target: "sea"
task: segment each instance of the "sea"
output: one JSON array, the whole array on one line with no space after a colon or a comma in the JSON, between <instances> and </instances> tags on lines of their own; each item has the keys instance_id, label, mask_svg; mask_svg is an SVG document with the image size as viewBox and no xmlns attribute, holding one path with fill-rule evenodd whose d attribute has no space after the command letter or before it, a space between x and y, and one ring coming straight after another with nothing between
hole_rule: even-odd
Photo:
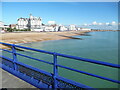
<instances>
[{"instance_id":1,"label":"sea","mask_svg":"<svg viewBox=\"0 0 120 90\"><path fill-rule=\"evenodd\" d=\"M25 46L38 49L54 52L70 55L85 58L90 59L107 62L115 64L118 64L118 32L120 31L102 31L98 32L92 32L86 33L90 35L85 36L81 35L75 36L73 37L82 38L82 40L80 39L70 39L58 40L54 40L38 42L23 44L21 45L24 46ZM118 80L118 69L101 65L99 65L82 61L60 57L58 57L58 64L62 65L76 69L87 72L91 73L105 77L112 78L110 79ZM59 76L61 76L74 81L87 85L91 87L98 88L118 88L118 84L104 80L90 76L72 71L67 70L62 68L58 68L58 72ZM51 73L53 72L52 68L53 68L52 66L47 64L23 57L19 56L17 56L18 60L19 61L29 65L33 66L42 70L47 71ZM48 54L40 53L28 50L24 51L16 51L22 54L25 54L39 59L51 62L53 62L53 56ZM12 58L12 56L8 53L2 53L7 55Z\"/></svg>"}]
</instances>

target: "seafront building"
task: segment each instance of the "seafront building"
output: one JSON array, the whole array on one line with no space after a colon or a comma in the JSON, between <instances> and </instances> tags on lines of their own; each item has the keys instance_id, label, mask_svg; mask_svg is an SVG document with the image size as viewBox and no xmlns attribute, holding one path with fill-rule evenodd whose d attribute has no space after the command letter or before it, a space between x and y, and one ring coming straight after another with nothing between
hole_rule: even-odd
<instances>
[{"instance_id":1,"label":"seafront building","mask_svg":"<svg viewBox=\"0 0 120 90\"><path fill-rule=\"evenodd\" d=\"M61 25L57 25L55 21L48 21L48 24L46 25L42 23L42 19L39 17L32 16L32 14L30 14L29 18L22 18L22 17L17 20L16 30L17 29L30 29L32 31L38 31L43 32L41 31L49 32L60 31L64 31L79 30L88 30L86 29L78 28L74 25L73 24L66 27L66 26L59 24Z\"/></svg>"},{"instance_id":2,"label":"seafront building","mask_svg":"<svg viewBox=\"0 0 120 90\"><path fill-rule=\"evenodd\" d=\"M4 25L4 22L0 21L0 32L2 32L2 33L6 31L7 27L8 28L10 27L8 25Z\"/></svg>"},{"instance_id":3,"label":"seafront building","mask_svg":"<svg viewBox=\"0 0 120 90\"><path fill-rule=\"evenodd\" d=\"M13 29L16 28L16 24L10 24L9 27Z\"/></svg>"},{"instance_id":4,"label":"seafront building","mask_svg":"<svg viewBox=\"0 0 120 90\"><path fill-rule=\"evenodd\" d=\"M102 26L103 28L107 27L111 29L113 26L116 27L116 25L119 25L114 21L110 23L98 23L95 21L91 24L85 24L81 26L79 26L81 25L77 26L73 24L65 26L65 25L58 24L57 25L55 21L48 21L48 22L47 24L43 24L42 22L42 18L33 16L34 15L30 14L29 18L18 18L17 23L18 24L11 24L8 26L9 25L4 25L4 24L1 20L0 23L0 29L3 30L7 30L7 28L15 29L19 29L16 31L20 31L21 30L26 31L25 29L29 30L27 31L31 31L46 32L50 32L65 31L79 31L77 30L84 31L91 31L90 27L91 28L92 27L94 29L98 28L99 26L100 30Z\"/></svg>"},{"instance_id":5,"label":"seafront building","mask_svg":"<svg viewBox=\"0 0 120 90\"><path fill-rule=\"evenodd\" d=\"M0 28L3 29L9 28L14 29L22 30L29 29L31 31L33 31L44 32L42 31L47 32L52 32L63 31L67 31L82 30L90 30L92 29L84 28L76 27L76 25L72 24L68 26L66 26L59 24L59 25L55 23L57 22L53 21L48 21L48 24L43 24L42 22L42 18L33 16L34 15L30 14L29 18L21 18L23 17L19 18L18 17L17 24L10 24L9 26L5 26L3 22L1 20L0 23Z\"/></svg>"},{"instance_id":6,"label":"seafront building","mask_svg":"<svg viewBox=\"0 0 120 90\"><path fill-rule=\"evenodd\" d=\"M42 19L40 17L36 17L32 16L32 15L31 13L29 18L22 18L22 17L17 20L18 24L16 25L16 29L31 29L32 30L37 29L41 29L42 23Z\"/></svg>"},{"instance_id":7,"label":"seafront building","mask_svg":"<svg viewBox=\"0 0 120 90\"><path fill-rule=\"evenodd\" d=\"M42 19L39 17L32 16L32 14L30 14L29 18L22 18L22 17L17 20L16 30L17 29L30 29L32 31L38 31L43 32L41 31L49 32L60 31L64 31L79 30L90 30L92 29L88 29L86 28L87 29L83 28L85 29L79 28L78 28L74 25L73 24L68 26L60 25L62 24L58 25L57 25L55 21L48 21L48 24L46 25L42 23Z\"/></svg>"},{"instance_id":8,"label":"seafront building","mask_svg":"<svg viewBox=\"0 0 120 90\"><path fill-rule=\"evenodd\" d=\"M72 24L72 25L69 26L69 30L77 30L76 26Z\"/></svg>"},{"instance_id":9,"label":"seafront building","mask_svg":"<svg viewBox=\"0 0 120 90\"><path fill-rule=\"evenodd\" d=\"M78 27L77 30L80 31L78 30L85 31L91 31L91 29L89 28L84 28Z\"/></svg>"},{"instance_id":10,"label":"seafront building","mask_svg":"<svg viewBox=\"0 0 120 90\"><path fill-rule=\"evenodd\" d=\"M68 27L66 27L63 25L59 25L58 31L67 31L68 29Z\"/></svg>"}]
</instances>

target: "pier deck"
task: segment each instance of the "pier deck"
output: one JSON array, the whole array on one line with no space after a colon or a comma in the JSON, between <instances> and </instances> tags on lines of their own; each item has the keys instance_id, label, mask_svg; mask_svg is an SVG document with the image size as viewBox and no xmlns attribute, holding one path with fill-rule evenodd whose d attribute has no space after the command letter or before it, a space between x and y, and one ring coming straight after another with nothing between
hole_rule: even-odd
<instances>
[{"instance_id":1,"label":"pier deck","mask_svg":"<svg viewBox=\"0 0 120 90\"><path fill-rule=\"evenodd\" d=\"M37 88L24 81L9 73L8 72L1 69L0 71L2 72L2 88L32 88L37 89Z\"/></svg>"}]
</instances>

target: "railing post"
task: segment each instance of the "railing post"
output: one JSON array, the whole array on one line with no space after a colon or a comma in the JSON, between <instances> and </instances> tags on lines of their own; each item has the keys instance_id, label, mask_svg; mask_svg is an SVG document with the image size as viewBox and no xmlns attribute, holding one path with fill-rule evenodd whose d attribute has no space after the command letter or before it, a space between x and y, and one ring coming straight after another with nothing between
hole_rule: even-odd
<instances>
[{"instance_id":1,"label":"railing post","mask_svg":"<svg viewBox=\"0 0 120 90\"><path fill-rule=\"evenodd\" d=\"M54 60L53 73L53 79L54 79L53 83L54 81L53 85L53 89L56 90L57 86L57 82L56 78L58 74L57 61L57 55L54 51L53 57L54 55Z\"/></svg>"},{"instance_id":2,"label":"railing post","mask_svg":"<svg viewBox=\"0 0 120 90\"><path fill-rule=\"evenodd\" d=\"M17 59L16 50L14 44L12 46L13 57L14 69L15 70L17 71L17 67L16 63Z\"/></svg>"}]
</instances>

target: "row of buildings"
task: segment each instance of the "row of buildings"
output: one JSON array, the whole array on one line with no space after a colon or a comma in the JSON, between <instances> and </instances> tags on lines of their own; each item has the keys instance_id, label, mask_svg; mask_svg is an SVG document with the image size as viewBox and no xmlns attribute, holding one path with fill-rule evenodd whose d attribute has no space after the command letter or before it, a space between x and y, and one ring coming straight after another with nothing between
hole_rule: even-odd
<instances>
[{"instance_id":1,"label":"row of buildings","mask_svg":"<svg viewBox=\"0 0 120 90\"><path fill-rule=\"evenodd\" d=\"M63 25L58 25L54 22L56 21L48 21L48 24L46 25L42 23L42 19L39 17L35 17L31 15L33 14L30 14L29 18L22 18L22 17L17 20L17 24L10 24L9 27L13 29L15 28L18 29L22 30L25 29L30 29L32 31L42 31L40 32L44 31L48 32L46 31L53 31L51 32L56 31L63 31L78 30L90 30L92 29L84 28L77 27L74 25L65 26Z\"/></svg>"},{"instance_id":2,"label":"row of buildings","mask_svg":"<svg viewBox=\"0 0 120 90\"><path fill-rule=\"evenodd\" d=\"M42 19L39 17L35 17L31 15L33 14L30 14L29 18L19 18L17 22L18 22L16 26L16 29L30 29L32 31L60 31L75 30L84 30L82 29L84 28L78 28L74 25L65 26L63 25L58 25L54 22L56 21L48 21L48 24L46 25L42 23ZM92 30L90 29L84 29L85 30Z\"/></svg>"}]
</instances>

